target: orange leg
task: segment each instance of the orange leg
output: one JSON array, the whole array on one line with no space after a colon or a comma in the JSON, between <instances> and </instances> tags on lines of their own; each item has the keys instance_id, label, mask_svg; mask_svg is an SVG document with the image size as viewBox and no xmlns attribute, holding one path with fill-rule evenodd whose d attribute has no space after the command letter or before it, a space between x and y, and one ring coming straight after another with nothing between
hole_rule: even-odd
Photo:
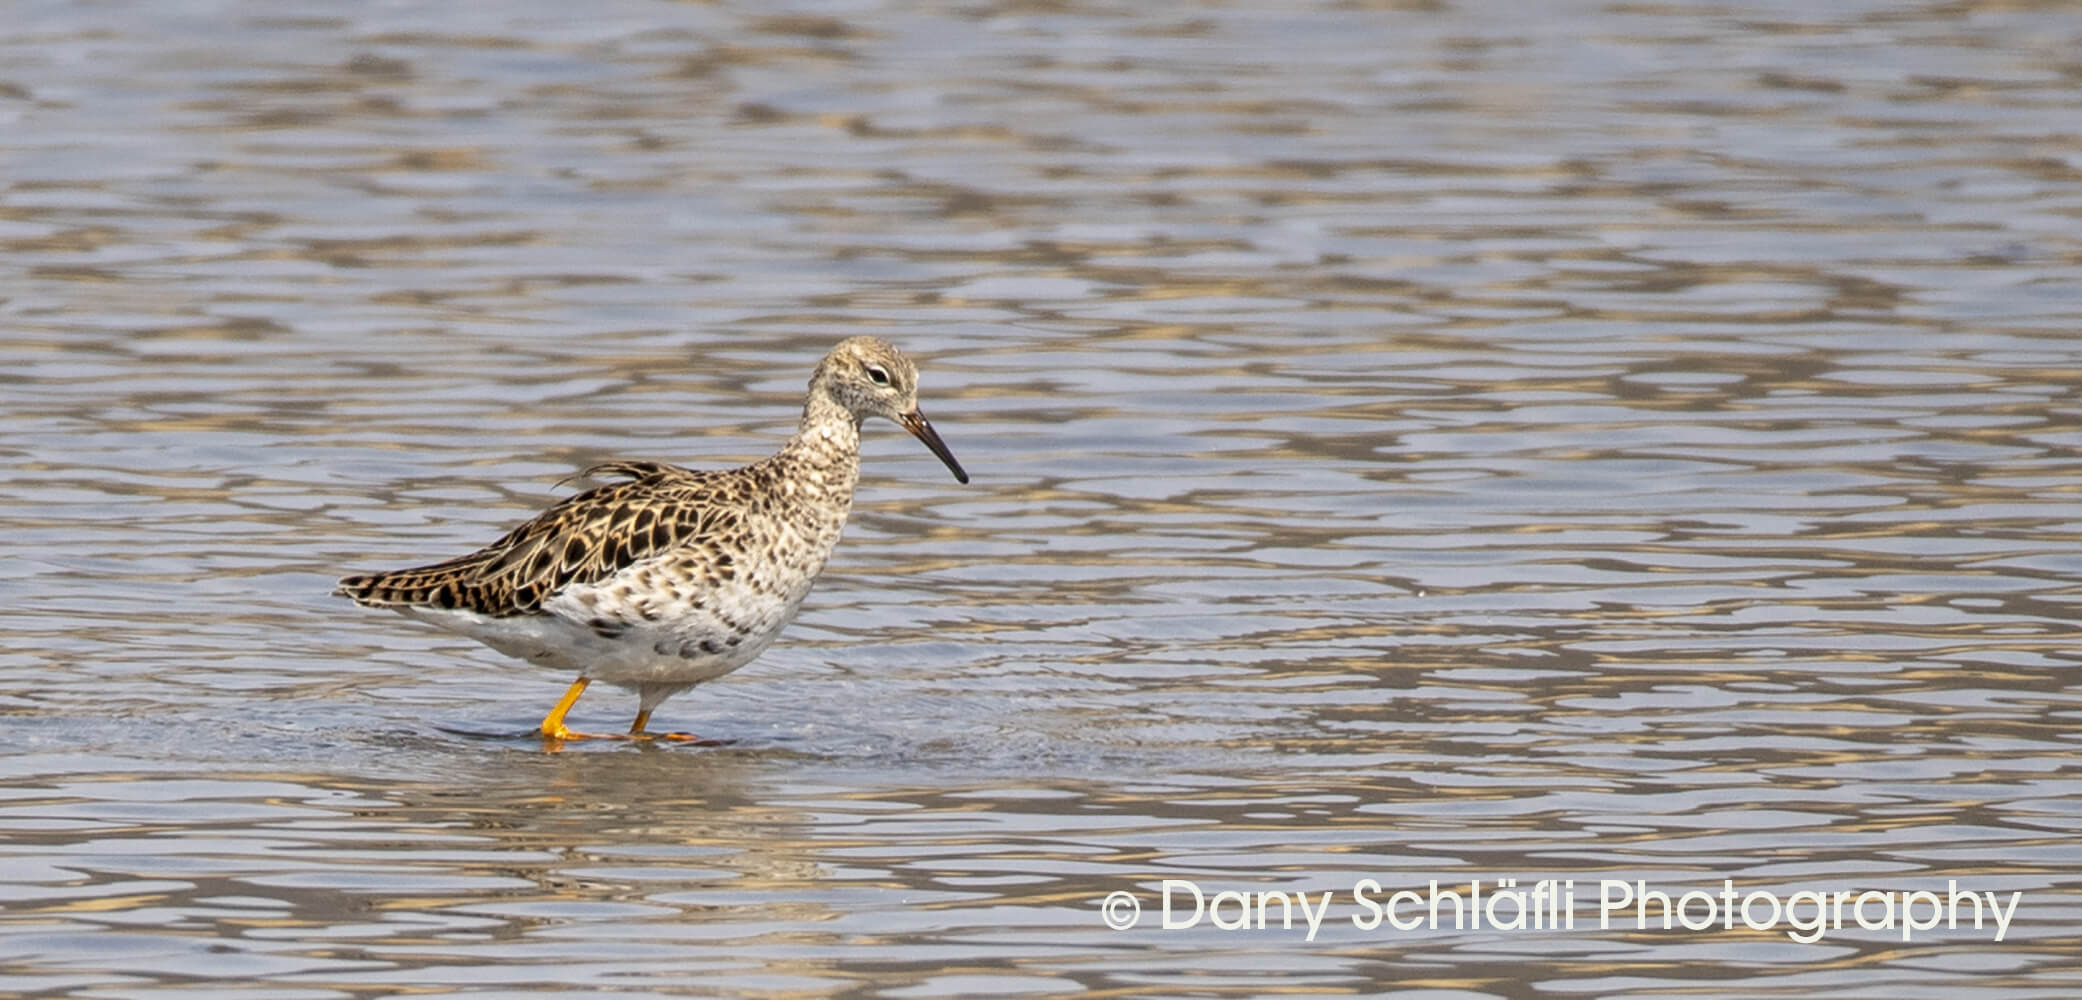
<instances>
[{"instance_id":1,"label":"orange leg","mask_svg":"<svg viewBox=\"0 0 2082 1000\"><path fill-rule=\"evenodd\" d=\"M679 742L702 742L701 738L689 733L675 732L659 734L647 733L646 727L652 713L650 709L644 709L639 711L629 731L629 736L634 739L641 740L655 739Z\"/></svg>"},{"instance_id":2,"label":"orange leg","mask_svg":"<svg viewBox=\"0 0 2082 1000\"><path fill-rule=\"evenodd\" d=\"M589 678L582 677L575 681L544 719L539 727L540 735L547 741L560 741L573 739L610 738L632 739L640 741L655 739L685 742L698 742L700 738L684 733L651 734L645 731L652 711L640 710L626 737L616 734L601 735L573 731L566 727L564 719L591 682Z\"/></svg>"},{"instance_id":3,"label":"orange leg","mask_svg":"<svg viewBox=\"0 0 2082 1000\"><path fill-rule=\"evenodd\" d=\"M540 728L541 735L547 740L558 740L576 738L583 738L584 734L574 733L565 726L564 719L590 683L590 678L580 677L571 686L542 722Z\"/></svg>"}]
</instances>

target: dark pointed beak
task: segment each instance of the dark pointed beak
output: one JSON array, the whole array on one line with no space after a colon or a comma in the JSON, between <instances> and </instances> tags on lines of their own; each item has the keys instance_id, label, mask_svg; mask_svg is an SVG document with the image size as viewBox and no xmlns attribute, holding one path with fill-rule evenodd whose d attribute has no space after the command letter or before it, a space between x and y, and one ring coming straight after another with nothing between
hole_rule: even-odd
<instances>
[{"instance_id":1,"label":"dark pointed beak","mask_svg":"<svg viewBox=\"0 0 2082 1000\"><path fill-rule=\"evenodd\" d=\"M967 484L970 478L920 410L915 408L899 417L900 424L927 446L950 470L959 483Z\"/></svg>"}]
</instances>

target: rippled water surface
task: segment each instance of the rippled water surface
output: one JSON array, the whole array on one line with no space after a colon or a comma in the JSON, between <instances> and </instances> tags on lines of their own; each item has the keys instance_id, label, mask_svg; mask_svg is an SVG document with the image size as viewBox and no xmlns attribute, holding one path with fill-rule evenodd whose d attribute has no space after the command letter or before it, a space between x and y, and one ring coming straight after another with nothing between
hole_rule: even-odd
<instances>
[{"instance_id":1,"label":"rippled water surface","mask_svg":"<svg viewBox=\"0 0 2082 1000\"><path fill-rule=\"evenodd\" d=\"M2082 440L2082 11L2064 3L1372 4L376 4L23 0L0 35L0 742L0 994L49 997L750 996L2072 997L2082 986L2078 456ZM921 360L926 409L976 480L964 488L897 428L875 424L849 535L797 624L768 656L658 713L720 747L546 747L524 736L569 680L327 595L334 576L464 552L571 489L557 481L610 456L724 466L764 455L790 432L810 365L835 339L882 334ZM1740 921L1665 929L1660 905L1599 923L1600 895L1616 885L1681 893L1973 892L2015 902L2006 926L1858 927L1856 907L1812 942ZM1365 879L1389 892L1574 886L1574 925L1365 926ZM1232 898L1169 930L1187 919L1191 892L1333 893L1318 933ZM575 722L620 726L634 698L590 693Z\"/></svg>"}]
</instances>

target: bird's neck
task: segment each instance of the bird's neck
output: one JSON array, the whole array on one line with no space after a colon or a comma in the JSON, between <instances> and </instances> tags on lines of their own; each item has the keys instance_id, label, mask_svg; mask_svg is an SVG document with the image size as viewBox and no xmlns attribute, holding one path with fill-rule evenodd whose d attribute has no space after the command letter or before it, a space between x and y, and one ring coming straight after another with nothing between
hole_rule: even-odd
<instances>
[{"instance_id":1,"label":"bird's neck","mask_svg":"<svg viewBox=\"0 0 2082 1000\"><path fill-rule=\"evenodd\" d=\"M825 393L813 390L806 402L797 432L772 461L791 467L798 478L829 491L835 499L849 501L858 476L860 445L860 420Z\"/></svg>"}]
</instances>

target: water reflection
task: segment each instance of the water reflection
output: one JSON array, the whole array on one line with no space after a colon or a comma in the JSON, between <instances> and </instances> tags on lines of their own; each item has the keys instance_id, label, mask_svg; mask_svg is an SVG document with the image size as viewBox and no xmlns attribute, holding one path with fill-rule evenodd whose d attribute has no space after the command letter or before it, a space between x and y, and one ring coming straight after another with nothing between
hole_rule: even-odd
<instances>
[{"instance_id":1,"label":"water reflection","mask_svg":"<svg viewBox=\"0 0 2082 1000\"><path fill-rule=\"evenodd\" d=\"M412 783L233 773L203 779L120 773L16 775L6 822L13 893L10 947L37 956L49 978L84 985L126 976L240 977L348 992L402 984L500 984L510 988L692 988L759 991L777 975L816 990L938 982L955 967L1016 979L1095 981L1134 973L1090 911L1092 894L1174 878L1232 887L1341 891L1366 877L1394 887L1560 869L1589 886L1596 878L1644 879L1659 885L1854 886L1960 859L1930 834L1870 813L1945 796L1940 780L1851 766L1866 791L1824 805L1825 759L1855 766L1860 753L1823 742L1742 768L1657 758L1656 749L1587 746L1575 767L1493 755L1485 788L1469 766L1440 785L1416 759L1373 776L1176 774L1115 781L954 782L939 790L862 785L852 770L737 753L498 754L445 781ZM1712 946L1649 930L1619 936L1359 932L1342 906L1310 949L1270 932L1240 941L1210 928L1145 934L1145 948L1233 958L1187 975L1238 986L1296 974L1338 983L1381 974L1382 964L1511 960L1542 976L1594 978L1641 970L1642 950L1710 956L1729 946L1766 974L1792 974L1891 946L1886 935L1845 933L1803 950L1756 935ZM2000 816L1968 812L1943 833L1951 843L1994 842L2011 861L1952 867L1982 887L2037 889L2068 838L2052 829L2024 836ZM1738 803L1701 810L1699 787L1746 786ZM1761 835L1793 839L1798 849L1759 852Z\"/></svg>"}]
</instances>

